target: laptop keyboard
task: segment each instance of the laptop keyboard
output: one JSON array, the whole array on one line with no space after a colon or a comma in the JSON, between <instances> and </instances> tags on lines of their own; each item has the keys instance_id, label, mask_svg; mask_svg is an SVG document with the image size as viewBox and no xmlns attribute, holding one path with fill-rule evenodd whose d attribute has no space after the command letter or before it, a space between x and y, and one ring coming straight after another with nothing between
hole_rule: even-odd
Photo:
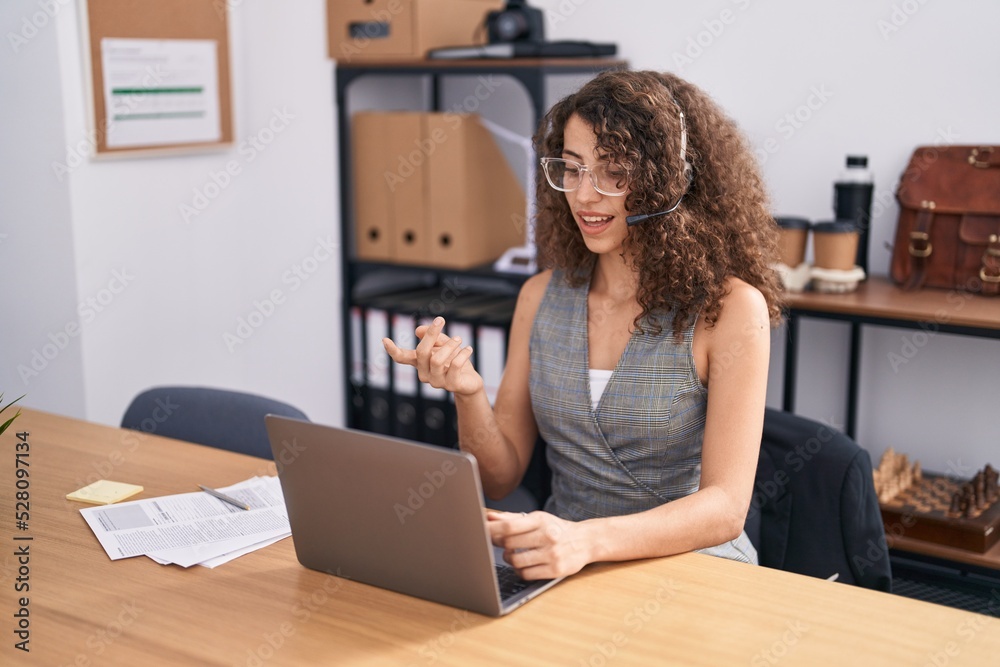
<instances>
[{"instance_id":1,"label":"laptop keyboard","mask_svg":"<svg viewBox=\"0 0 1000 667\"><path fill-rule=\"evenodd\" d=\"M501 600L506 600L526 588L530 584L518 576L516 570L508 565L495 565Z\"/></svg>"}]
</instances>

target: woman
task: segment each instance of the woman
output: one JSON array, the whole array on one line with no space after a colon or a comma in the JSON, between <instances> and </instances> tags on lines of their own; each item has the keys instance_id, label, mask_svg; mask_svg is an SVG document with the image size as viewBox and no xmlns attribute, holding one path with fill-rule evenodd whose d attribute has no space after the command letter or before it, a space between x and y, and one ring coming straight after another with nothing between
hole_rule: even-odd
<instances>
[{"instance_id":1,"label":"woman","mask_svg":"<svg viewBox=\"0 0 1000 667\"><path fill-rule=\"evenodd\" d=\"M530 278L521 290L511 328L506 369L493 409L487 400L482 379L469 362L472 350L442 333L442 317L416 331L421 340L415 350L402 350L387 338L384 346L395 361L416 366L421 380L454 393L461 448L477 457L486 495L500 499L520 484L539 433L546 442L553 492L544 510L528 514L490 513L490 536L524 579L545 579L575 573L588 563L664 556L694 549L755 564L757 555L742 529L750 501L763 420L771 326L780 320L780 290L771 267L777 235L754 159L734 123L698 88L668 73L618 71L603 73L549 110L535 139L544 175L538 182L536 236L540 261L549 269Z\"/></svg>"}]
</instances>

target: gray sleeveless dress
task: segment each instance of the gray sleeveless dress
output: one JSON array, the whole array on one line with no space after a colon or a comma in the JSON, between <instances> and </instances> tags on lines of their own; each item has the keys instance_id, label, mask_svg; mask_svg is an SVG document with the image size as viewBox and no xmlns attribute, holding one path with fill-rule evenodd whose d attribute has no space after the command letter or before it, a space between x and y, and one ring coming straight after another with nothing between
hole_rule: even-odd
<instances>
[{"instance_id":1,"label":"gray sleeveless dress","mask_svg":"<svg viewBox=\"0 0 1000 667\"><path fill-rule=\"evenodd\" d=\"M587 301L589 286L570 288L559 271L553 274L534 321L530 339L530 397L540 433L547 443L547 460L552 472L552 494L545 507L546 511L573 521L641 512L695 492L699 487L707 392L698 377L692 355L693 325L684 332L683 343L675 341L669 317L663 321L661 334L633 334L595 410L592 406L588 362ZM736 540L698 551L750 563L757 563L757 553L744 532Z\"/></svg>"}]
</instances>

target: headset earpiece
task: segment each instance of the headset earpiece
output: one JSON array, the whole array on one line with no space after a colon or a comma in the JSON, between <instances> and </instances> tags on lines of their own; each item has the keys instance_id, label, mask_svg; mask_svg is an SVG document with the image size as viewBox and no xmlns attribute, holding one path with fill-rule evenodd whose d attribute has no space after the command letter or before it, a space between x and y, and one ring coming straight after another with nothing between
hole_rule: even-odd
<instances>
[{"instance_id":1,"label":"headset earpiece","mask_svg":"<svg viewBox=\"0 0 1000 667\"><path fill-rule=\"evenodd\" d=\"M687 181L684 191L671 208L653 213L632 215L626 217L626 222L629 227L633 226L645 220L669 214L675 211L680 205L691 186L694 176L694 171L692 166L687 157L687 135L685 117L684 113L676 99L671 93L670 95L678 109L681 134L680 139L680 158L683 163L682 172Z\"/></svg>"},{"instance_id":2,"label":"headset earpiece","mask_svg":"<svg viewBox=\"0 0 1000 667\"><path fill-rule=\"evenodd\" d=\"M686 124L684 112L680 108L679 104L674 98L674 103L678 106L679 118L681 133L680 144L681 142L680 156L683 162L683 173L688 182L688 187L693 179L693 168L687 157L687 139Z\"/></svg>"}]
</instances>

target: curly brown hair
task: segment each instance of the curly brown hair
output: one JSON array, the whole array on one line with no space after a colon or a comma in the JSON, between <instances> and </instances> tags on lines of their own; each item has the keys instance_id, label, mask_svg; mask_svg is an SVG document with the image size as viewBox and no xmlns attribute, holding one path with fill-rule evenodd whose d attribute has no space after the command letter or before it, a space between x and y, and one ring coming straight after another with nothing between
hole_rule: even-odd
<instances>
[{"instance_id":1,"label":"curly brown hair","mask_svg":"<svg viewBox=\"0 0 1000 667\"><path fill-rule=\"evenodd\" d=\"M630 177L625 206L630 213L656 212L671 207L683 196L682 205L669 215L650 218L630 228L623 250L639 275L637 300L642 309L634 324L640 332L644 323L659 332L656 314L674 311L673 330L677 336L702 313L710 327L718 320L728 276L736 276L762 292L774 327L781 321L782 292L778 276L771 266L777 259L778 228L769 210L767 195L755 159L738 127L705 92L670 73L615 70L602 73L552 107L541 122L533 142L539 156L562 157L564 125L575 114L596 131L598 153L628 168ZM536 238L540 263L545 267L562 269L571 285L580 286L588 282L597 258L586 246L563 193L550 188L540 171L536 180L537 203ZM681 147L681 109L685 115L687 138L686 158L693 168L693 179L685 178Z\"/></svg>"}]
</instances>

